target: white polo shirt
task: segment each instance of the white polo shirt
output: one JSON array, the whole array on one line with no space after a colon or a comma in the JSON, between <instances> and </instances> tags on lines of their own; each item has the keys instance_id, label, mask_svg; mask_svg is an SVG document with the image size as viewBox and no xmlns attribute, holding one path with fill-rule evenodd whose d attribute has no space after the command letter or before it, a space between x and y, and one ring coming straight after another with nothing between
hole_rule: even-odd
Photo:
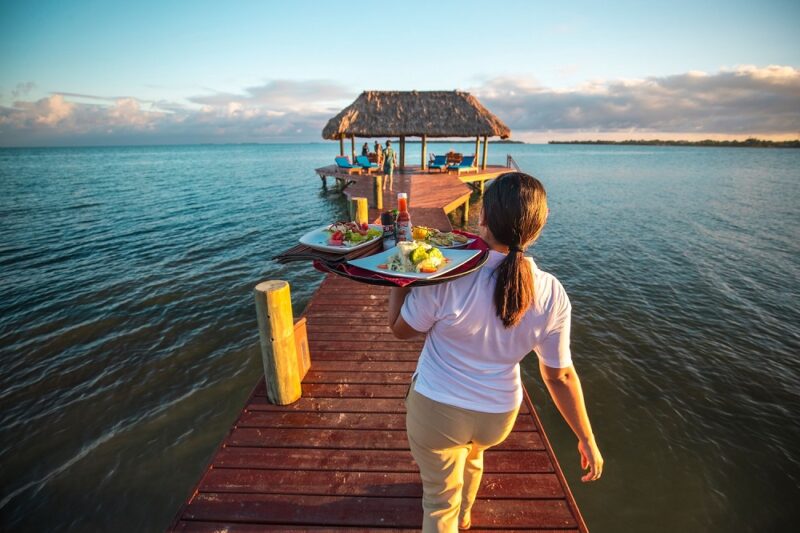
<instances>
[{"instance_id":1,"label":"white polo shirt","mask_svg":"<svg viewBox=\"0 0 800 533\"><path fill-rule=\"evenodd\" d=\"M494 270L506 256L491 250L488 260L481 270L448 283L412 288L401 310L401 317L416 331L428 333L417 365L415 390L426 397L442 403L480 412L503 413L516 409L522 401L519 361L527 354L534 350L547 367L563 368L571 365L570 339L571 306L564 288L554 276L538 269L530 257L534 280L535 301L515 328L506 329L497 315L493 299L495 283Z\"/></svg>"}]
</instances>

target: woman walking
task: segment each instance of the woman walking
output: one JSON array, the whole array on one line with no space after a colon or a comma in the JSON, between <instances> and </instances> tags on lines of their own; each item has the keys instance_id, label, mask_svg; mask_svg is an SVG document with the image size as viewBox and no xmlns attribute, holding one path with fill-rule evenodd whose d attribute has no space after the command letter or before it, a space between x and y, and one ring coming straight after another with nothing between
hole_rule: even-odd
<instances>
[{"instance_id":1,"label":"woman walking","mask_svg":"<svg viewBox=\"0 0 800 533\"><path fill-rule=\"evenodd\" d=\"M384 163L383 164L383 171L388 177L388 179L384 181L383 188L385 191L388 183L389 191L393 191L393 170L396 164L396 155L391 145L391 140L386 140L386 147L383 152Z\"/></svg>"},{"instance_id":2,"label":"woman walking","mask_svg":"<svg viewBox=\"0 0 800 533\"><path fill-rule=\"evenodd\" d=\"M389 301L389 323L395 336L404 339L425 333L425 341L406 401L408 437L412 453L420 469L423 486L423 532L453 532L470 527L472 509L483 472L483 451L504 441L514 425L522 397L519 363L531 350L538 355L540 373L561 414L577 436L582 468L589 470L581 479L585 482L600 479L603 463L585 407L581 386L571 358L570 343L571 305L564 289L555 277L541 270L523 253L540 235L548 214L545 190L537 179L522 173L508 173L498 177L486 191L479 223L481 236L490 247L489 258L481 270L451 282L416 288L392 288Z\"/></svg>"}]
</instances>

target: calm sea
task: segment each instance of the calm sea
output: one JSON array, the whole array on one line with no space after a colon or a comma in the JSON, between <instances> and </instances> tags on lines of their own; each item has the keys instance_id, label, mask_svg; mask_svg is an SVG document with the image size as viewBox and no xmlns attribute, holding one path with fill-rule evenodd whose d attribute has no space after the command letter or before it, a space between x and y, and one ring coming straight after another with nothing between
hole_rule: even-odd
<instances>
[{"instance_id":1,"label":"calm sea","mask_svg":"<svg viewBox=\"0 0 800 533\"><path fill-rule=\"evenodd\" d=\"M324 191L312 169L331 162L338 145L311 144L0 150L0 520L7 531L159 531L166 527L239 411L261 371L252 286L267 278L289 279L298 314L322 279L307 265L280 266L269 260L305 231L344 215L342 197ZM574 439L541 386L534 364L525 364L526 381L589 526L593 532L672 532L787 531L800 520L800 190L800 150L750 149L491 145L490 161L504 161L506 152L545 183L550 197L551 219L533 253L540 267L553 272L567 288L573 303L573 349L595 431L606 460L605 477L595 485L581 485Z\"/></svg>"}]
</instances>

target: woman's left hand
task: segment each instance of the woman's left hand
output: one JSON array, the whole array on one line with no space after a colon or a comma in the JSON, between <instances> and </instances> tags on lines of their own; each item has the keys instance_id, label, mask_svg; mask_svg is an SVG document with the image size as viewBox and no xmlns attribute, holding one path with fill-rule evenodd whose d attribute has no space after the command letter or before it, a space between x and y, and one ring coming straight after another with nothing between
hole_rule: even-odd
<instances>
[{"instance_id":1,"label":"woman's left hand","mask_svg":"<svg viewBox=\"0 0 800 533\"><path fill-rule=\"evenodd\" d=\"M586 441L579 441L578 446L578 450L581 457L581 466L583 470L590 470L580 479L584 482L596 481L601 477L604 463L602 456L593 437Z\"/></svg>"}]
</instances>

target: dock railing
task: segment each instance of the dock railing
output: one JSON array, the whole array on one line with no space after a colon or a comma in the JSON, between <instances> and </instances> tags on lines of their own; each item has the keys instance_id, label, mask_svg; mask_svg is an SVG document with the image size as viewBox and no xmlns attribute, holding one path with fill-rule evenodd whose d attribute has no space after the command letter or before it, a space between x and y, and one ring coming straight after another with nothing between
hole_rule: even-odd
<instances>
[{"instance_id":1,"label":"dock railing","mask_svg":"<svg viewBox=\"0 0 800 533\"><path fill-rule=\"evenodd\" d=\"M512 155L508 154L507 155L507 161L506 166L509 168L514 168L516 171L521 172L521 169L517 163L514 159Z\"/></svg>"}]
</instances>

